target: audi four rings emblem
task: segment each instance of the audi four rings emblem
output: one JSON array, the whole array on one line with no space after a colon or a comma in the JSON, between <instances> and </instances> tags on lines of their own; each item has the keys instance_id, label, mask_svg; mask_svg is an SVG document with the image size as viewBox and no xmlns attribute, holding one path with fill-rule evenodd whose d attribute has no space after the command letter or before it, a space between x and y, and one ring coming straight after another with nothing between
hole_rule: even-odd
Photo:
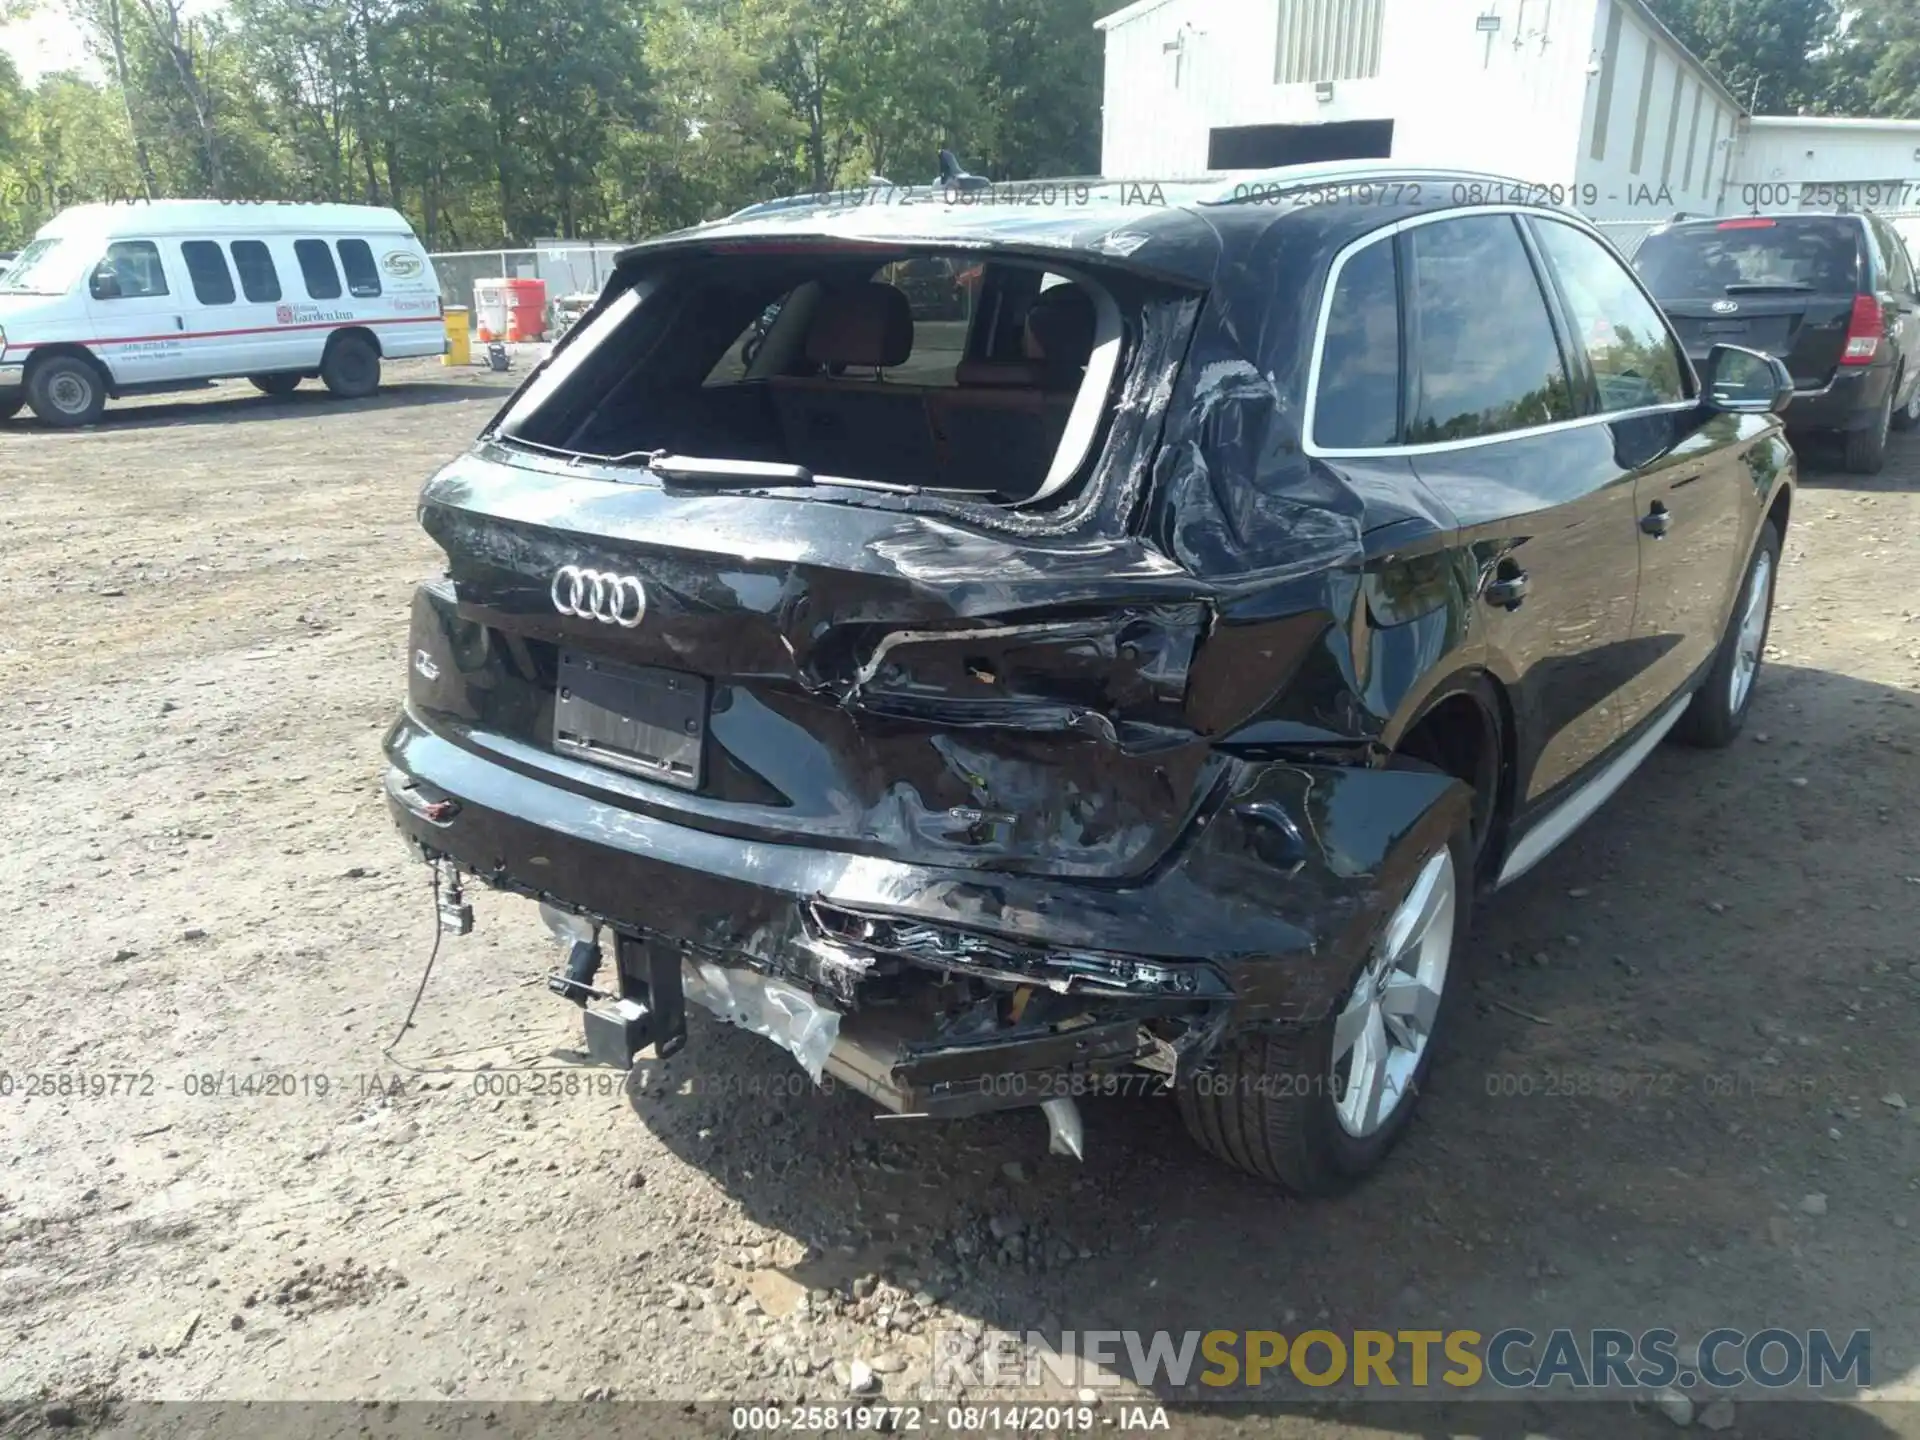
<instances>
[{"instance_id":1,"label":"audi four rings emblem","mask_svg":"<svg viewBox=\"0 0 1920 1440\"><path fill-rule=\"evenodd\" d=\"M641 582L636 576L615 574L569 565L555 572L549 592L556 610L562 614L593 619L627 628L639 627L646 611L646 594Z\"/></svg>"}]
</instances>

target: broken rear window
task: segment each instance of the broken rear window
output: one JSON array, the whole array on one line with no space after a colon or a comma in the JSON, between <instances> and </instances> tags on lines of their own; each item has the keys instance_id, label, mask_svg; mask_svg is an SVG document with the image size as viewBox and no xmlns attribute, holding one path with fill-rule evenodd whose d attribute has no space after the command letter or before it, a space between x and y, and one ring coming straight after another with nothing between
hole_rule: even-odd
<instances>
[{"instance_id":1,"label":"broken rear window","mask_svg":"<svg viewBox=\"0 0 1920 1440\"><path fill-rule=\"evenodd\" d=\"M801 468L816 483L850 480L1017 505L1068 492L1092 465L1140 306L1153 301L1135 281L1012 257L821 248L725 254L682 262L635 285L640 298L612 306L514 407L499 429L503 438L590 457L627 457L636 464L657 451L714 464L701 483L725 480L725 462ZM765 485L767 473L742 471L746 480Z\"/></svg>"}]
</instances>

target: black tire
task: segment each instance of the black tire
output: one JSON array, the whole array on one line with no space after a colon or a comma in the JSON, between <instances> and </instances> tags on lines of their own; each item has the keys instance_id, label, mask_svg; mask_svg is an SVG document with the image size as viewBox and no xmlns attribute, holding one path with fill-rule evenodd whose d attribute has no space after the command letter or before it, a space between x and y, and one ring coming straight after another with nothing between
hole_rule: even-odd
<instances>
[{"instance_id":1,"label":"black tire","mask_svg":"<svg viewBox=\"0 0 1920 1440\"><path fill-rule=\"evenodd\" d=\"M0 400L0 424L10 420L18 413L25 403L23 399Z\"/></svg>"},{"instance_id":2,"label":"black tire","mask_svg":"<svg viewBox=\"0 0 1920 1440\"><path fill-rule=\"evenodd\" d=\"M251 375L247 377L250 384L263 393L272 396L284 396L293 392L301 382L303 377L297 372L280 372L276 373Z\"/></svg>"},{"instance_id":3,"label":"black tire","mask_svg":"<svg viewBox=\"0 0 1920 1440\"><path fill-rule=\"evenodd\" d=\"M1864 429L1848 431L1844 435L1844 467L1848 473L1868 475L1880 473L1884 466L1892 417L1893 393L1891 387L1886 398L1870 424Z\"/></svg>"},{"instance_id":4,"label":"black tire","mask_svg":"<svg viewBox=\"0 0 1920 1440\"><path fill-rule=\"evenodd\" d=\"M1335 1077L1334 1038L1341 1010L1372 957L1372 948L1339 990L1340 998L1317 1024L1242 1035L1224 1045L1207 1067L1181 1084L1176 1095L1184 1124L1198 1145L1229 1165L1302 1196L1330 1196L1346 1191L1376 1169L1406 1131L1460 992L1468 987L1464 962L1473 890L1471 836L1465 818L1445 843L1451 863L1453 916L1448 967L1433 1025L1415 1068L1398 1090L1393 1111L1378 1129L1362 1137L1348 1132L1339 1119L1340 1082ZM1438 848L1422 861L1422 869L1441 853Z\"/></svg>"},{"instance_id":5,"label":"black tire","mask_svg":"<svg viewBox=\"0 0 1920 1440\"><path fill-rule=\"evenodd\" d=\"M97 423L105 408L107 385L103 374L86 360L58 354L35 365L28 377L27 401L36 417L49 426L60 428L75 428Z\"/></svg>"},{"instance_id":6,"label":"black tire","mask_svg":"<svg viewBox=\"0 0 1920 1440\"><path fill-rule=\"evenodd\" d=\"M1763 660L1779 570L1781 535L1773 521L1765 521L1712 664L1675 728L1674 735L1680 742L1702 748L1724 748L1737 737L1749 712ZM1766 565L1767 586L1752 674L1736 703L1733 693L1733 677L1740 650L1740 634L1764 557Z\"/></svg>"},{"instance_id":7,"label":"black tire","mask_svg":"<svg viewBox=\"0 0 1920 1440\"><path fill-rule=\"evenodd\" d=\"M374 343L363 334L346 333L336 336L327 347L319 375L330 392L342 398L353 399L364 398L378 391L380 380L380 355Z\"/></svg>"},{"instance_id":8,"label":"black tire","mask_svg":"<svg viewBox=\"0 0 1920 1440\"><path fill-rule=\"evenodd\" d=\"M1897 407L1893 412L1891 419L1891 428L1905 432L1920 427L1920 380L1915 380L1912 393L1905 405ZM1896 381L1896 398L1899 382Z\"/></svg>"}]
</instances>

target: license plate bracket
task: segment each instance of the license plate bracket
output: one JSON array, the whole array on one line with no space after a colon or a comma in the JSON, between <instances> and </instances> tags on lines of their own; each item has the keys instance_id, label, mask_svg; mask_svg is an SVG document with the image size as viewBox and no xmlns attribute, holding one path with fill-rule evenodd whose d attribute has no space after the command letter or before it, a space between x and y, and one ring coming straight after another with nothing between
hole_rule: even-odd
<instances>
[{"instance_id":1,"label":"license plate bracket","mask_svg":"<svg viewBox=\"0 0 1920 1440\"><path fill-rule=\"evenodd\" d=\"M702 784L710 688L707 678L657 667L638 666L570 649L560 650L552 741L557 752L685 789L697 789Z\"/></svg>"}]
</instances>

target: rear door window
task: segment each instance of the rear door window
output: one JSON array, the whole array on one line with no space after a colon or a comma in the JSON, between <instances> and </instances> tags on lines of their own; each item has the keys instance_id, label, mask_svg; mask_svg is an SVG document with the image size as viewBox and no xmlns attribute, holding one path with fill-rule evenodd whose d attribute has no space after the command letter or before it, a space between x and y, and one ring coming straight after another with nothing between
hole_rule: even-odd
<instances>
[{"instance_id":1,"label":"rear door window","mask_svg":"<svg viewBox=\"0 0 1920 1440\"><path fill-rule=\"evenodd\" d=\"M1860 229L1857 222L1830 217L1747 217L1718 222L1715 226L1677 228L1649 233L1634 256L1635 267L1655 295L1663 299L1772 290L1836 295L1857 293L1860 276Z\"/></svg>"},{"instance_id":2,"label":"rear door window","mask_svg":"<svg viewBox=\"0 0 1920 1440\"><path fill-rule=\"evenodd\" d=\"M1312 431L1315 445L1325 448L1371 448L1395 445L1400 437L1401 333L1395 248L1390 239L1373 243L1349 257L1336 280L1321 355Z\"/></svg>"},{"instance_id":3,"label":"rear door window","mask_svg":"<svg viewBox=\"0 0 1920 1440\"><path fill-rule=\"evenodd\" d=\"M382 292L380 277L370 247L366 241L358 239L342 239L338 245L341 263L346 276L348 290L355 298L377 298Z\"/></svg>"},{"instance_id":4,"label":"rear door window","mask_svg":"<svg viewBox=\"0 0 1920 1440\"><path fill-rule=\"evenodd\" d=\"M1574 418L1573 392L1548 305L1513 216L1489 214L1416 226L1404 233L1411 265L1409 277L1409 354L1411 409L1407 439L1416 444L1495 435Z\"/></svg>"},{"instance_id":5,"label":"rear door window","mask_svg":"<svg viewBox=\"0 0 1920 1440\"><path fill-rule=\"evenodd\" d=\"M196 300L204 306L219 306L232 304L236 297L233 279L220 246L216 241L190 240L181 242L182 254Z\"/></svg>"},{"instance_id":6,"label":"rear door window","mask_svg":"<svg viewBox=\"0 0 1920 1440\"><path fill-rule=\"evenodd\" d=\"M1680 355L1664 321L1622 264L1592 237L1557 221L1535 221L1534 232L1559 282L1573 326L1575 342L1584 349L1597 384L1601 411L1611 413L1687 400Z\"/></svg>"},{"instance_id":7,"label":"rear door window","mask_svg":"<svg viewBox=\"0 0 1920 1440\"><path fill-rule=\"evenodd\" d=\"M255 240L234 241L230 247L235 268L238 272L243 293L248 301L254 303L271 303L280 300L282 292L271 253L265 243Z\"/></svg>"},{"instance_id":8,"label":"rear door window","mask_svg":"<svg viewBox=\"0 0 1920 1440\"><path fill-rule=\"evenodd\" d=\"M332 250L326 241L319 239L301 239L294 242L295 255L301 269L304 283L308 297L315 300L338 298L342 294L339 273L334 262Z\"/></svg>"}]
</instances>

